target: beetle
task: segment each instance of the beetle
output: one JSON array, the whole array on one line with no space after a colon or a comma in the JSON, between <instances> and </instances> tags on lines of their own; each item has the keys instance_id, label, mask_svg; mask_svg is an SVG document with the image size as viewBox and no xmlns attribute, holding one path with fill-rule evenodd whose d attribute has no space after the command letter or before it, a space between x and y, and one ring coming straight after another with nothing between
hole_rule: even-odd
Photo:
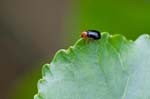
<instances>
[{"instance_id":1,"label":"beetle","mask_svg":"<svg viewBox=\"0 0 150 99\"><path fill-rule=\"evenodd\" d=\"M81 33L81 35L82 38L90 38L96 40L100 39L101 37L101 33L99 31L95 30L88 30Z\"/></svg>"}]
</instances>

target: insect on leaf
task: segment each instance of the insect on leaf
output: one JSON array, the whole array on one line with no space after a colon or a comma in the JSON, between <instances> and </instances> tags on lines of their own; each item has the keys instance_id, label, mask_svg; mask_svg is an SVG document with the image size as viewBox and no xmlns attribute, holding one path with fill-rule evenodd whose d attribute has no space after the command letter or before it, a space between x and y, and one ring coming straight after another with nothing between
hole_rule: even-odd
<instances>
[{"instance_id":1,"label":"insect on leaf","mask_svg":"<svg viewBox=\"0 0 150 99\"><path fill-rule=\"evenodd\" d=\"M85 42L83 39L79 39L74 46L69 47L67 50L59 50L56 54L51 63L43 66L42 73L42 79L39 80L38 85L38 92L33 99L150 99L150 37L147 35L142 35L135 41L127 40L124 36L120 35L116 35L112 36L108 33L102 33L102 36L100 40L90 40L89 42Z\"/></svg>"}]
</instances>

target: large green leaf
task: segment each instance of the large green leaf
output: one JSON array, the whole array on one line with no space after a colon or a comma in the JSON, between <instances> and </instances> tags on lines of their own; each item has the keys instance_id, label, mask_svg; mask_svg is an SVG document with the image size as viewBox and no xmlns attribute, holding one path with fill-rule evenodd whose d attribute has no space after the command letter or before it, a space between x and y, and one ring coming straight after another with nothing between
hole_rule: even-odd
<instances>
[{"instance_id":1,"label":"large green leaf","mask_svg":"<svg viewBox=\"0 0 150 99\"><path fill-rule=\"evenodd\" d=\"M111 36L107 33L102 33L102 39L98 40L91 40L87 42L81 39L73 46L66 50L61 50L57 52L54 58L50 64L44 65L42 73L43 73L43 77L38 83L38 94L35 95L34 99L150 99L150 37L147 35L143 35L139 37L136 41L132 41L126 40L126 38L120 35Z\"/></svg>"}]
</instances>

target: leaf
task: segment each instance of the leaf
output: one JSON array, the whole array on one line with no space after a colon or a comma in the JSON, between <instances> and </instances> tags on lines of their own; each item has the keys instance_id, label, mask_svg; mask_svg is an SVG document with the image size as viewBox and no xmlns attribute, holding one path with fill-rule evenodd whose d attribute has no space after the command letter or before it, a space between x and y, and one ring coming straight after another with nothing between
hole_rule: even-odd
<instances>
[{"instance_id":1,"label":"leaf","mask_svg":"<svg viewBox=\"0 0 150 99\"><path fill-rule=\"evenodd\" d=\"M38 94L35 95L34 99L150 99L150 37L147 35L143 35L139 37L136 41L132 41L126 40L125 36L117 35L112 36L107 33L102 33L102 39L98 40L90 40L89 42L85 42L82 38L73 46L66 50L59 50L50 64L44 65L42 73L43 77L38 83Z\"/></svg>"}]
</instances>

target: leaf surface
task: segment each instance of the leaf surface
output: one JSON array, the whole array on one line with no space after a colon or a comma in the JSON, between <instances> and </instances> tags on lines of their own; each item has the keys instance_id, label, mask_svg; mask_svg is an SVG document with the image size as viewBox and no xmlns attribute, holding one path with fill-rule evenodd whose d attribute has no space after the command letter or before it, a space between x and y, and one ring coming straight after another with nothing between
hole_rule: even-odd
<instances>
[{"instance_id":1,"label":"leaf surface","mask_svg":"<svg viewBox=\"0 0 150 99\"><path fill-rule=\"evenodd\" d=\"M150 37L147 35L142 35L135 41L127 40L124 36L118 35L113 36L108 33L102 33L102 39L98 40L91 40L87 42L83 39L79 39L74 46L72 46L66 50L60 50L58 51L50 64L44 64L42 74L44 76L39 80L38 85L38 92L33 99L150 99Z\"/></svg>"}]
</instances>

